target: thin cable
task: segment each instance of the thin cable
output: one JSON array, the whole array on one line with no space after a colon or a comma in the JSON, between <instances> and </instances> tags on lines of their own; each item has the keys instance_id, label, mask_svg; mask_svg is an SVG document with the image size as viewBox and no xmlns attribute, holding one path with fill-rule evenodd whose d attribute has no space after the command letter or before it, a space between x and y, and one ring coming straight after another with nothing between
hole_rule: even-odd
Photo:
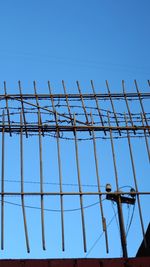
<instances>
[{"instance_id":1,"label":"thin cable","mask_svg":"<svg viewBox=\"0 0 150 267\"><path fill-rule=\"evenodd\" d=\"M115 211L114 204L114 203L115 202L111 201L112 206L115 217L117 226L119 231L119 235L120 235L120 231L119 224L117 218L118 211Z\"/></svg>"},{"instance_id":2,"label":"thin cable","mask_svg":"<svg viewBox=\"0 0 150 267\"><path fill-rule=\"evenodd\" d=\"M130 214L131 208L130 204L127 204L128 212L126 225L125 230L126 228L125 232L127 233L127 230L129 226ZM127 235L126 236L127 238Z\"/></svg>"},{"instance_id":3,"label":"thin cable","mask_svg":"<svg viewBox=\"0 0 150 267\"><path fill-rule=\"evenodd\" d=\"M87 253L86 252L85 258L87 258L87 257L95 247L101 238L103 236L104 232L101 232L101 233L94 243L93 244ZM107 225L107 229L111 224L114 219L115 219L116 213L112 218Z\"/></svg>"},{"instance_id":4,"label":"thin cable","mask_svg":"<svg viewBox=\"0 0 150 267\"><path fill-rule=\"evenodd\" d=\"M126 232L126 237L127 237L131 227L134 215L135 210L135 206L134 204L133 209L130 221L128 228Z\"/></svg>"},{"instance_id":5,"label":"thin cable","mask_svg":"<svg viewBox=\"0 0 150 267\"><path fill-rule=\"evenodd\" d=\"M5 179L5 182L16 183L20 183L20 181L18 180ZM40 184L40 182L38 181L31 181L27 180L29 181L24 181L24 183L31 184ZM43 182L43 184L56 185L58 185L59 187L60 183L58 182ZM95 184L82 184L83 187L96 187L97 189L97 185ZM68 183L62 183L62 185L67 186L78 186L78 184ZM101 186L103 185L99 186L105 188L105 186ZM1 182L1 178L0 180Z\"/></svg>"},{"instance_id":6,"label":"thin cable","mask_svg":"<svg viewBox=\"0 0 150 267\"><path fill-rule=\"evenodd\" d=\"M87 209L99 204L99 200L98 202L93 203L89 205L83 207L83 209ZM59 209L50 209L44 208L44 211L55 212L61 212L61 210ZM65 212L72 212L81 210L81 208L75 208L73 209L67 209L63 211ZM16 206L19 206L20 208L21 204L15 203L13 203L15 202L4 201L4 203ZM41 210L41 208L39 207L27 205L24 206L24 207L32 209ZM103 201L107 198L105 198L101 201ZM1 203L1 199L0 201Z\"/></svg>"}]
</instances>

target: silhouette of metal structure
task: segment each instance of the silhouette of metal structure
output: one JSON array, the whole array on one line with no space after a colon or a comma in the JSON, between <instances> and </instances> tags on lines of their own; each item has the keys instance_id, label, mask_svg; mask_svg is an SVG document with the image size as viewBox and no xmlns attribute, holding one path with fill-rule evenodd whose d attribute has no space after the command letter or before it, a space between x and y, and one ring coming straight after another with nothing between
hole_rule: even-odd
<instances>
[{"instance_id":1,"label":"silhouette of metal structure","mask_svg":"<svg viewBox=\"0 0 150 267\"><path fill-rule=\"evenodd\" d=\"M79 196L84 251L87 252L86 229L86 224L84 206L84 196L97 196L99 200L102 228L105 235L106 251L109 252L109 247L106 218L103 203L103 196L112 196L112 192L108 192L102 189L100 163L98 160L102 153L99 149L98 144L102 140L107 140L104 142L110 142L110 150L107 154L111 154L114 168L114 184L115 190L113 193L114 199L119 199L118 206L122 209L121 197L136 198L138 209L142 233L144 239L145 233L140 197L143 195L150 195L150 190L139 191L139 182L137 177L134 159L134 154L132 145L132 141L141 138L144 145L145 153L149 163L150 159L149 142L150 129L149 125L150 115L148 111L148 103L150 99L150 93L141 92L135 80L135 92L126 92L125 84L122 80L122 92L118 93L111 93L108 81L106 81L107 93L97 93L95 89L93 81L91 81L91 92L82 93L79 82L77 82L77 93L68 93L64 81L62 83L63 93L55 94L52 89L49 81L46 93L38 93L36 82L34 82L34 92L29 94L24 94L22 90L21 82L18 83L18 94L9 94L7 89L6 82L4 82L4 91L0 93L1 114L0 118L1 146L1 249L4 249L4 230L5 198L9 196L19 196L21 200L22 211L27 251L30 252L30 247L26 212L25 199L30 196L35 196L40 197L41 223L42 235L42 246L44 250L46 249L44 211L44 205L45 197L60 196L61 232L62 250L65 251L65 235L64 226L65 222L64 213L64 196ZM24 142L34 136L38 139L38 147L39 153L37 156L39 159L40 187L39 191L26 191L24 186L25 182L24 173ZM19 135L20 149L20 162L18 163L20 167L20 190L16 191L6 190L5 187L7 180L5 176L5 166L7 162L5 147L5 140L8 135L13 139L14 135ZM59 180L59 190L55 191L47 191L44 186L43 165L43 141L46 136L56 140L57 156ZM76 165L78 190L65 191L63 187L63 171L61 151L61 140L70 141L74 143L74 152L68 151L68 153L74 153ZM93 148L93 159L95 167L96 179L96 185L94 190L83 190L83 185L80 168L80 165L87 163L80 161L80 155L79 151L80 141L91 141ZM121 191L116 157L115 144L120 140L124 140L128 149L128 154L130 158L130 168L133 175L132 183L135 190ZM122 244L126 246L126 238L124 234ZM109 179L106 177L105 185ZM71 172L68 165L68 171ZM150 82L148 81L148 89ZM124 256L128 256L125 252ZM125 167L122 164L121 168ZM10 153L16 153L11 151Z\"/></svg>"}]
</instances>

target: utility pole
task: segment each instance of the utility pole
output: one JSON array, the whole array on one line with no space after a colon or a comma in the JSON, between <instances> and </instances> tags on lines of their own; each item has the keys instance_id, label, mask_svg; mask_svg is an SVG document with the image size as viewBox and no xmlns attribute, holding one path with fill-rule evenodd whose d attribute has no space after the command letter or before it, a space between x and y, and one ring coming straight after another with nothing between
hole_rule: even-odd
<instances>
[{"instance_id":1,"label":"utility pole","mask_svg":"<svg viewBox=\"0 0 150 267\"><path fill-rule=\"evenodd\" d=\"M131 197L126 197L121 195L122 193L121 191L120 194L113 192L115 193L107 194L105 199L113 201L117 203L118 215L119 224L120 232L121 243L123 255L124 258L126 258L128 257L127 246L125 230L123 214L122 207L122 203L131 204L129 205L134 205L135 203L135 195L131 195ZM108 183L106 186L106 191L109 192L111 191L111 187ZM134 189L131 189L131 191L132 193Z\"/></svg>"}]
</instances>

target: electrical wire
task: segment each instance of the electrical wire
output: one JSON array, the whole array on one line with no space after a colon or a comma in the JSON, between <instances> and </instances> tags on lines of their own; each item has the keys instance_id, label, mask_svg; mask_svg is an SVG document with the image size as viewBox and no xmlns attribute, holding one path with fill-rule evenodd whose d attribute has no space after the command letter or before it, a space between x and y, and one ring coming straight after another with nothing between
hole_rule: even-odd
<instances>
[{"instance_id":1,"label":"electrical wire","mask_svg":"<svg viewBox=\"0 0 150 267\"><path fill-rule=\"evenodd\" d=\"M91 247L88 251L85 256L86 259L88 256L95 247L99 241L102 237L104 233L104 230L95 241ZM106 226L108 228L111 224L115 218L115 217L117 213L117 211L115 215L114 213L114 215L111 219Z\"/></svg>"},{"instance_id":2,"label":"electrical wire","mask_svg":"<svg viewBox=\"0 0 150 267\"><path fill-rule=\"evenodd\" d=\"M5 182L16 183L21 183L21 181L17 180L9 179L5 179ZM30 180L26 181L24 179L24 183L27 184L40 184L40 182L38 181L28 181ZM60 183L58 182L43 182L43 184L52 185L58 185L59 187ZM62 183L62 185L67 186L74 186L78 187L78 184L70 183ZM95 184L82 184L83 187L96 187L97 189L97 185ZM106 187L102 185L99 187L103 188L101 187L105 188ZM1 178L0 180L1 182Z\"/></svg>"},{"instance_id":3,"label":"electrical wire","mask_svg":"<svg viewBox=\"0 0 150 267\"><path fill-rule=\"evenodd\" d=\"M134 204L132 213L129 225L127 230L126 231L126 238L128 236L132 223L134 215L135 209L135 204Z\"/></svg>"},{"instance_id":4,"label":"electrical wire","mask_svg":"<svg viewBox=\"0 0 150 267\"><path fill-rule=\"evenodd\" d=\"M117 226L119 231L119 235L120 234L119 223L117 217L118 211L115 211L114 204L114 203L115 202L111 201L112 206L115 217Z\"/></svg>"},{"instance_id":5,"label":"electrical wire","mask_svg":"<svg viewBox=\"0 0 150 267\"><path fill-rule=\"evenodd\" d=\"M100 203L99 201L94 203L93 203L89 205L83 207L83 209L87 209L99 204ZM41 208L36 206L24 205L25 208L28 208L37 210L41 210ZM12 205L21 207L22 206L21 204L7 201L4 201L4 203ZM53 212L61 212L61 210L59 209L52 209L44 208L44 211ZM64 212L73 212L81 210L81 208L76 208L72 209L67 209L65 210L64 208ZM107 198L105 198L101 201L103 201ZM1 203L1 199L0 201Z\"/></svg>"},{"instance_id":6,"label":"electrical wire","mask_svg":"<svg viewBox=\"0 0 150 267\"><path fill-rule=\"evenodd\" d=\"M127 230L129 225L130 217L131 205L127 204L128 212L127 216L127 220L125 229L125 233L127 233Z\"/></svg>"}]
</instances>

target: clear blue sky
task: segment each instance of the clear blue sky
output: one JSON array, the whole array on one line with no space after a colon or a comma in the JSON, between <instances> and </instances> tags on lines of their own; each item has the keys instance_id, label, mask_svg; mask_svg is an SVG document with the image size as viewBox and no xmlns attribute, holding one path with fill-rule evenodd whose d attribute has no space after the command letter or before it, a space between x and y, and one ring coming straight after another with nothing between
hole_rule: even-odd
<instances>
[{"instance_id":1,"label":"clear blue sky","mask_svg":"<svg viewBox=\"0 0 150 267\"><path fill-rule=\"evenodd\" d=\"M129 1L109 0L104 1L98 0L61 0L30 0L13 0L0 0L0 57L1 81L6 80L14 83L19 79L24 82L31 81L35 79L41 83L46 82L49 78L53 83L62 79L74 81L77 79L83 81L92 79L97 80L102 80L106 79L113 80L117 78L117 80L138 78L147 79L149 75L150 43L149 27L150 23L149 11L150 5L148 0Z\"/></svg>"},{"instance_id":2,"label":"clear blue sky","mask_svg":"<svg viewBox=\"0 0 150 267\"><path fill-rule=\"evenodd\" d=\"M121 79L125 79L130 86L128 90L133 91L133 80L136 79L146 88L146 80L150 78L150 36L149 32L150 20L150 0L86 0L0 0L0 88L3 88L3 81L6 80L8 84L8 92L17 92L17 81L21 80L24 87L24 92L33 92L32 80L38 81L38 92L48 92L46 87L47 80L50 80L56 92L62 91L61 80L64 79L70 92L76 90L76 80L80 80L84 92L90 88L90 80L93 79L97 86L97 91L106 91L105 80L109 79L113 91L121 91ZM60 241L60 232L57 233L58 229L55 224L58 218L56 214L56 221L51 222L50 229L54 228L53 239L55 244L49 243L48 251L42 253L39 238L36 245L35 237L40 227L39 223L37 227L30 227L31 247L36 247L36 250L32 250L30 257L84 257L81 242L78 247L77 243L73 243L73 248L69 248L65 254L61 253ZM29 257L25 251L25 240L22 241L23 230L22 225L18 227L18 232L12 231L9 227L8 236L14 240L15 235L20 235L17 238L18 245L12 251L13 241L9 242L9 238L6 239L6 252L2 252L1 257ZM112 234L111 252L108 256L121 256L114 244L117 228L114 222ZM104 256L107 257L104 251L104 239L103 242L103 249L100 242L89 256L98 257ZM90 236L90 230L89 233L89 249L101 232L97 222L94 236ZM131 255L134 256L139 243L142 237L140 234L134 247L130 246ZM71 228L68 220L67 227L70 234L67 243L67 247L72 240ZM19 179L15 172L7 170L9 177ZM31 158L29 172L32 170L32 157L35 151L31 151ZM88 219L87 226L88 230L94 222L92 218L92 223ZM9 156L12 162L12 166L16 164L16 159ZM17 207L12 208L13 212L18 216ZM39 219L39 211L35 211L35 218ZM31 142L26 148L27 154L31 144L36 145ZM107 158L107 146L104 150L105 157ZM98 208L91 211L93 217ZM8 215L10 207L6 207L6 214ZM137 156L137 166L140 161L140 156ZM33 214L32 210L28 212L28 217ZM131 243L134 237L130 235L129 239ZM145 227L149 220L146 216L145 223ZM14 151L16 148L15 143L19 141L14 141ZM46 228L48 233L49 227L48 222ZM31 219L30 226L35 223ZM27 180L32 179L32 177L27 176ZM111 217L113 213L111 208L111 214L107 217ZM12 223L15 230L15 220ZM105 175L108 174L106 165ZM88 165L89 173L92 171ZM88 157L83 153L82 157ZM125 181L121 185L129 183ZM20 220L23 220L20 212ZM74 241L77 238L74 233ZM75 220L74 214L71 219ZM138 227L134 226L137 232ZM87 205L92 203L87 201ZM55 207L59 206L57 202ZM7 220L6 227L9 223ZM146 207L144 211L146 215Z\"/></svg>"}]
</instances>

